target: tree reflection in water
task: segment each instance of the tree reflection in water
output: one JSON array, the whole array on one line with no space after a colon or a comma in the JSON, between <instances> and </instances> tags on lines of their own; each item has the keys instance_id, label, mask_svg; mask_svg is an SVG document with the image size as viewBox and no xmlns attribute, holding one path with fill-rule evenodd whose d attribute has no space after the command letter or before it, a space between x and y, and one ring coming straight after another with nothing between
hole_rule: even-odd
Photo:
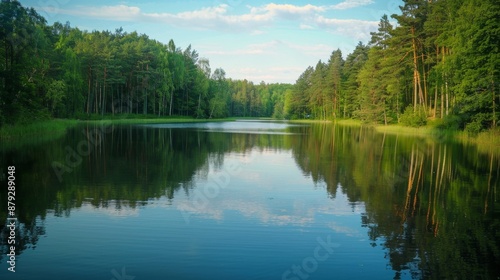
<instances>
[{"instance_id":1,"label":"tree reflection in water","mask_svg":"<svg viewBox=\"0 0 500 280\"><path fill-rule=\"evenodd\" d=\"M147 204L148 200L164 197L172 201L176 192L181 189L188 195L193 191L193 176L207 174L209 165L222 167L226 153L248 153L252 151L283 150L291 151L295 161L305 175L309 176L316 184L325 183L329 194L333 199L339 187L351 202L363 201L367 212L362 216L361 226L367 227L372 246L385 248L387 261L398 279L403 271L410 271L413 278L460 278L464 277L495 278L500 264L500 208L497 190L499 182L500 154L498 150L478 150L477 146L409 136L379 134L368 128L352 127L324 124L307 126L288 127L285 134L232 133L204 131L194 128L161 128L134 126L120 126L104 136L102 143L59 182L51 167L53 161L65 162L65 147L74 145L100 127L92 126L71 130L65 137L52 142L1 151L0 167L15 165L18 171L16 203L19 226L16 237L18 254L29 248L35 248L39 238L45 234L44 219L48 213L58 216L69 216L72 210L88 202L94 207L134 208ZM7 227L1 225L1 262L7 253ZM6 221L6 190L0 192L0 219Z\"/></svg>"}]
</instances>

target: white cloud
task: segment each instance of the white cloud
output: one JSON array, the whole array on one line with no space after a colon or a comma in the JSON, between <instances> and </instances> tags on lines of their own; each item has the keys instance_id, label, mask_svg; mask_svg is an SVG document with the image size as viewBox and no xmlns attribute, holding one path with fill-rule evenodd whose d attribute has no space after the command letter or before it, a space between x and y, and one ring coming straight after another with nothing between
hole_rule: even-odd
<instances>
[{"instance_id":1,"label":"white cloud","mask_svg":"<svg viewBox=\"0 0 500 280\"><path fill-rule=\"evenodd\" d=\"M314 27L310 25L301 23L299 26L300 29L305 30L310 30L314 29Z\"/></svg>"},{"instance_id":2,"label":"white cloud","mask_svg":"<svg viewBox=\"0 0 500 280\"><path fill-rule=\"evenodd\" d=\"M81 211L90 212L96 212L105 214L112 217L129 217L133 216L135 217L139 216L139 211L138 207L130 207L128 201L117 201L111 200L113 201L108 201L108 203L105 207L103 206L96 207L89 202L84 202L80 208Z\"/></svg>"},{"instance_id":3,"label":"white cloud","mask_svg":"<svg viewBox=\"0 0 500 280\"><path fill-rule=\"evenodd\" d=\"M83 16L95 18L99 18L111 20L126 21L134 21L141 20L143 15L139 7L122 5L118 5L114 6L105 6L97 7L81 6L77 6L76 9L64 9L49 7L40 7L41 10L52 13L57 14L64 14L76 16Z\"/></svg>"},{"instance_id":4,"label":"white cloud","mask_svg":"<svg viewBox=\"0 0 500 280\"><path fill-rule=\"evenodd\" d=\"M345 0L344 2L331 6L318 6L309 4L302 6L287 4L278 4L272 3L257 7L247 6L248 12L241 14L230 14L228 5L224 4L211 7L206 7L195 10L176 13L146 13L136 6L121 5L96 7L86 6L79 6L75 9L67 10L50 8L56 13L82 16L101 19L135 22L149 22L162 23L174 26L192 29L213 30L228 32L249 32L253 35L259 35L265 32L262 28L270 25L279 20L298 21L300 29L313 29L319 27L358 39L369 39L369 32L376 28L378 22L349 19L326 18L323 14L332 9L348 9L370 4L373 0Z\"/></svg>"},{"instance_id":5,"label":"white cloud","mask_svg":"<svg viewBox=\"0 0 500 280\"><path fill-rule=\"evenodd\" d=\"M329 7L332 9L338 10L342 10L354 8L371 4L373 3L373 0L345 0L345 1L335 5Z\"/></svg>"},{"instance_id":6,"label":"white cloud","mask_svg":"<svg viewBox=\"0 0 500 280\"><path fill-rule=\"evenodd\" d=\"M88 11L96 17L100 17L104 16L113 15L115 19L137 19L140 15L140 8L131 6L121 5L117 5L119 6L105 6L95 10L90 10Z\"/></svg>"},{"instance_id":7,"label":"white cloud","mask_svg":"<svg viewBox=\"0 0 500 280\"><path fill-rule=\"evenodd\" d=\"M240 6L237 10L226 4L181 11L182 12L168 12L158 9L152 12L141 10L140 5L88 6L77 6L71 9L51 8L54 13L104 20L139 23L152 23L163 28L173 27L174 30L188 34L190 30L208 30L219 32L216 37L210 36L210 41L206 41L202 36L196 37L196 46L199 51L211 58L212 64L224 68L229 76L235 78L245 78L252 81L266 81L289 82L299 76L309 64L321 59L328 58L332 50L339 48L345 53L352 51L358 41L366 41L370 39L370 33L378 28L378 21L371 21L356 19L341 19L335 18L333 10L354 8L370 4L373 0L346 0L332 6L280 4L271 3L260 6ZM245 44L262 38L278 38L282 39L256 44L245 45ZM300 69L269 69L278 66L288 67L300 65ZM256 68L247 72L245 68ZM254 37L242 37L250 34ZM261 68L254 67L261 64Z\"/></svg>"},{"instance_id":8,"label":"white cloud","mask_svg":"<svg viewBox=\"0 0 500 280\"><path fill-rule=\"evenodd\" d=\"M304 54L316 56L323 57L329 54L332 50L332 46L323 44L311 44L305 45L290 43L286 45L290 48L300 52Z\"/></svg>"},{"instance_id":9,"label":"white cloud","mask_svg":"<svg viewBox=\"0 0 500 280\"><path fill-rule=\"evenodd\" d=\"M334 231L334 232L343 234L347 236L354 237L356 237L361 238L365 236L356 228L345 226L340 225L335 222L330 222L328 226L330 228Z\"/></svg>"},{"instance_id":10,"label":"white cloud","mask_svg":"<svg viewBox=\"0 0 500 280\"><path fill-rule=\"evenodd\" d=\"M256 14L252 13L239 15L228 15L228 5L222 4L214 7L207 7L196 10L188 11L177 13L144 13L139 7L122 5L93 7L91 6L79 6L74 9L64 9L48 7L40 7L41 10L45 10L57 14L64 14L76 16L81 16L106 20L113 20L133 22L147 22L164 23L169 25L194 29L214 29L224 31L231 31L252 30L264 26L274 18L271 13Z\"/></svg>"},{"instance_id":11,"label":"white cloud","mask_svg":"<svg viewBox=\"0 0 500 280\"><path fill-rule=\"evenodd\" d=\"M234 197L235 193L227 195L228 190L213 200L206 204L200 206L189 199L182 201L177 200L174 204L177 210L184 212L183 216L195 215L199 217L221 221L225 219L225 214L230 211L237 212L246 217L258 219L263 223L274 225L297 225L306 226L317 223L325 223L324 225L330 228L336 233L353 237L364 237L363 232L355 228L335 222L336 217L345 216L359 217L361 214L367 212L364 203L358 203L353 207L346 194L342 193L340 186L337 190L336 197L332 203L312 200L305 200L297 201L292 204L290 209L278 208L272 202L260 199L252 195L252 191L242 193L238 191L238 197L242 195L248 199L242 200ZM324 219L317 220L318 215L330 217L329 222L324 222Z\"/></svg>"},{"instance_id":12,"label":"white cloud","mask_svg":"<svg viewBox=\"0 0 500 280\"><path fill-rule=\"evenodd\" d=\"M246 47L242 49L236 50L210 50L204 51L204 54L213 55L254 55L271 54L275 53L274 48L284 43L278 40L274 40L272 41L256 44L251 44Z\"/></svg>"},{"instance_id":13,"label":"white cloud","mask_svg":"<svg viewBox=\"0 0 500 280\"><path fill-rule=\"evenodd\" d=\"M300 17L309 17L313 16L318 13L323 12L327 9L324 7L308 4L304 6L299 6L288 4L277 4L271 3L261 7L251 7L250 14L254 15L261 14L271 18L283 18L292 20L296 20Z\"/></svg>"},{"instance_id":14,"label":"white cloud","mask_svg":"<svg viewBox=\"0 0 500 280\"><path fill-rule=\"evenodd\" d=\"M322 59L328 58L334 48L332 45L314 42L297 43L292 40L273 40L255 44L250 44L239 49L233 49L225 50L216 45L205 45L202 52L210 57L225 70L228 76L237 79L246 79L255 83L262 81L268 81L288 83L293 83L298 76L305 70L310 63Z\"/></svg>"},{"instance_id":15,"label":"white cloud","mask_svg":"<svg viewBox=\"0 0 500 280\"><path fill-rule=\"evenodd\" d=\"M289 41L274 40L270 41L256 44L251 44L242 49L236 50L221 50L217 49L211 50L205 50L203 54L214 55L259 55L266 54L270 55L283 54L288 50L298 51L302 54L308 55L321 56L328 55L332 50L332 46L324 44L297 44ZM218 46L212 46L208 48L218 48Z\"/></svg>"},{"instance_id":16,"label":"white cloud","mask_svg":"<svg viewBox=\"0 0 500 280\"><path fill-rule=\"evenodd\" d=\"M297 67L273 67L262 69L264 68L248 67L244 67L242 68L232 69L228 70L232 77L244 77L246 79L255 83L259 83L261 81L268 81L288 83L291 77L294 78L299 76L299 75L304 69Z\"/></svg>"},{"instance_id":17,"label":"white cloud","mask_svg":"<svg viewBox=\"0 0 500 280\"><path fill-rule=\"evenodd\" d=\"M320 15L315 21L317 25L338 34L354 38L358 40L368 40L370 37L370 32L375 31L378 26L378 21L369 21L353 19L344 19L326 18Z\"/></svg>"},{"instance_id":18,"label":"white cloud","mask_svg":"<svg viewBox=\"0 0 500 280\"><path fill-rule=\"evenodd\" d=\"M259 35L266 34L266 32L261 30L253 30L251 33L251 35L255 36Z\"/></svg>"},{"instance_id":19,"label":"white cloud","mask_svg":"<svg viewBox=\"0 0 500 280\"><path fill-rule=\"evenodd\" d=\"M288 74L289 73L295 73L297 71L303 71L304 69L300 67L272 67L268 69L270 70L270 71L282 73Z\"/></svg>"}]
</instances>

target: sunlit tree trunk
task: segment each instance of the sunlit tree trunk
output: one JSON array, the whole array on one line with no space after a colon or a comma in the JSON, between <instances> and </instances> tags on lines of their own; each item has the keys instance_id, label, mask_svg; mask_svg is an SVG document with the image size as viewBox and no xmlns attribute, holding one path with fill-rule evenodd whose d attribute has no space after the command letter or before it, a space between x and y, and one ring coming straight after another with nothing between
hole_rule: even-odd
<instances>
[{"instance_id":1,"label":"sunlit tree trunk","mask_svg":"<svg viewBox=\"0 0 500 280\"><path fill-rule=\"evenodd\" d=\"M417 102L418 86L418 74L419 76L417 61L417 55L416 44L414 36L415 36L415 31L413 26L411 29L412 36L412 40L413 60L413 77L414 95L413 99L414 107L414 112L416 111L418 100Z\"/></svg>"},{"instance_id":2,"label":"sunlit tree trunk","mask_svg":"<svg viewBox=\"0 0 500 280\"><path fill-rule=\"evenodd\" d=\"M90 111L91 95L91 66L89 66L88 69L88 89L87 102L87 106L86 111L88 115Z\"/></svg>"},{"instance_id":3,"label":"sunlit tree trunk","mask_svg":"<svg viewBox=\"0 0 500 280\"><path fill-rule=\"evenodd\" d=\"M491 81L492 91L492 128L495 128L496 126L496 102L495 85L494 80Z\"/></svg>"}]
</instances>

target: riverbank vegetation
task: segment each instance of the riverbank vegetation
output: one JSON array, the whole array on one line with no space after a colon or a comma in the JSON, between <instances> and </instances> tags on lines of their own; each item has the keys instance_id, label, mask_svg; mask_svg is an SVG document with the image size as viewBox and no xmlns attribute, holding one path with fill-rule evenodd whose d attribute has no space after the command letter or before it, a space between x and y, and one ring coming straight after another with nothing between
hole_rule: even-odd
<instances>
[{"instance_id":1,"label":"riverbank vegetation","mask_svg":"<svg viewBox=\"0 0 500 280\"><path fill-rule=\"evenodd\" d=\"M439 129L449 131L464 131L467 136L483 135L489 129L494 136L497 130L499 105L500 58L498 46L500 30L500 5L498 1L461 0L451 1L405 0L400 13L381 17L378 30L371 33L371 41L366 44L360 42L353 51L345 56L340 50L333 51L328 62L319 61L315 67L308 67L298 78L295 84L268 84L228 78L222 68L212 69L208 58L201 57L191 45L181 49L172 39L166 44L136 32L128 33L119 28L114 31L86 31L57 22L51 25L32 8L23 7L18 1L9 0L0 2L0 70L0 135L15 135L23 132L14 128L20 124L24 126L55 118L86 120L181 117L199 119L208 119L232 117L272 117L278 119L308 119L327 120L352 119L371 124L398 124L410 127L422 127L439 119ZM35 124L36 129L52 129Z\"/></svg>"},{"instance_id":2,"label":"riverbank vegetation","mask_svg":"<svg viewBox=\"0 0 500 280\"><path fill-rule=\"evenodd\" d=\"M366 127L370 127L380 133L419 136L426 136L434 138L440 141L452 139L465 143L472 143L481 145L485 150L494 149L498 149L500 146L500 128L497 127L489 129L473 134L467 131L458 130L444 127L442 120L429 120L425 126L415 127L406 126L399 124L387 124L365 123L359 120L349 119L337 119L334 123L345 126Z\"/></svg>"},{"instance_id":3,"label":"riverbank vegetation","mask_svg":"<svg viewBox=\"0 0 500 280\"><path fill-rule=\"evenodd\" d=\"M371 41L366 45L360 42L353 52L344 59L340 50L334 51L327 63L320 61L315 66L307 68L297 81L293 90L285 99L285 116L298 119L307 115L317 119L354 118L366 123L385 124L399 123L411 127L425 126L429 119L440 119L442 128L456 130L466 130L468 134L477 134L487 129L497 127L498 121L500 66L499 45L500 23L497 19L500 15L500 3L496 1L428 1L406 0L401 8L401 14L382 17L377 31L371 33Z\"/></svg>"},{"instance_id":4,"label":"riverbank vegetation","mask_svg":"<svg viewBox=\"0 0 500 280\"><path fill-rule=\"evenodd\" d=\"M0 52L3 58L0 62L2 71L0 87L0 126L36 122L52 118L93 119L106 119L126 115L165 117L179 116L201 119L205 118L273 116L278 97L293 86L286 84L258 84L245 80L234 80L227 78L224 70L220 68L212 70L208 59L200 56L191 46L181 49L171 39L166 45L136 32L128 33L119 28L114 31L85 31L72 27L69 22L62 24L58 22L51 25L32 8L25 8L17 1L1 1L0 6Z\"/></svg>"},{"instance_id":5,"label":"riverbank vegetation","mask_svg":"<svg viewBox=\"0 0 500 280\"><path fill-rule=\"evenodd\" d=\"M131 118L131 117L124 115L123 117L109 118L90 120L79 120L57 119L41 121L27 124L5 125L0 128L0 140L12 140L17 142L21 139L28 138L27 140L40 137L44 137L50 135L50 139L54 139L65 134L67 129L80 125L90 124L101 125L144 124L174 123L212 122L229 121L233 121L237 118L209 119L198 119L190 117L159 117L153 116L143 117L145 116Z\"/></svg>"}]
</instances>

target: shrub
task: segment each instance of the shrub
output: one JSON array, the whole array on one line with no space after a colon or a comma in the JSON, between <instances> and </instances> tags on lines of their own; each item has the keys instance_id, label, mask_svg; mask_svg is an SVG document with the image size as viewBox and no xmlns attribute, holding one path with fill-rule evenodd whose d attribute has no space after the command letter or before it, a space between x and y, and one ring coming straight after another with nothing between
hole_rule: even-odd
<instances>
[{"instance_id":1,"label":"shrub","mask_svg":"<svg viewBox=\"0 0 500 280\"><path fill-rule=\"evenodd\" d=\"M437 127L441 129L452 130L458 130L463 129L464 125L464 121L462 116L451 114L453 115L448 115L443 118L441 123Z\"/></svg>"},{"instance_id":2,"label":"shrub","mask_svg":"<svg viewBox=\"0 0 500 280\"><path fill-rule=\"evenodd\" d=\"M482 130L482 126L481 122L476 120L470 123L469 123L465 126L465 130L469 136L477 136Z\"/></svg>"},{"instance_id":3,"label":"shrub","mask_svg":"<svg viewBox=\"0 0 500 280\"><path fill-rule=\"evenodd\" d=\"M422 106L417 106L416 110L414 111L413 105L412 107L411 105L406 108L404 113L400 116L400 123L406 126L416 127L425 126L427 122L427 118L425 110L426 109Z\"/></svg>"},{"instance_id":4,"label":"shrub","mask_svg":"<svg viewBox=\"0 0 500 280\"><path fill-rule=\"evenodd\" d=\"M492 120L490 116L488 114L484 113L476 113L473 118L471 122L467 123L465 127L465 132L471 136L476 136L486 128L492 124Z\"/></svg>"},{"instance_id":5,"label":"shrub","mask_svg":"<svg viewBox=\"0 0 500 280\"><path fill-rule=\"evenodd\" d=\"M0 109L0 127L2 127L4 125L5 121L5 117L3 115L1 108Z\"/></svg>"}]
</instances>

